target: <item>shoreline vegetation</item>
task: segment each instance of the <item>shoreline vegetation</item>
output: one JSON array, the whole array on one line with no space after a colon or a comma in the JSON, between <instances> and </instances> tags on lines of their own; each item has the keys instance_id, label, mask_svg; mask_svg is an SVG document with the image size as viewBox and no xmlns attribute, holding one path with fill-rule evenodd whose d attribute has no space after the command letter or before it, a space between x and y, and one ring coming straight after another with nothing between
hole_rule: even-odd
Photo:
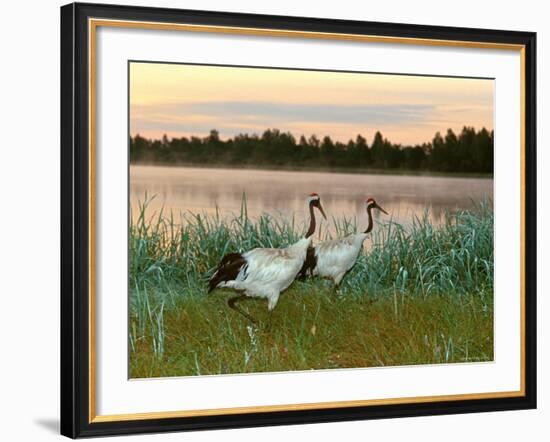
<instances>
[{"instance_id":1,"label":"shoreline vegetation","mask_svg":"<svg viewBox=\"0 0 550 442\"><path fill-rule=\"evenodd\" d=\"M207 295L207 282L220 258L227 252L248 250L257 247L281 247L296 241L303 233L304 227L293 219L279 220L265 215L253 220L248 217L245 197L239 213L232 220L213 215L153 212L147 209L148 201L140 204L138 217L131 220L129 235L130 248L129 295L129 361L131 378L202 375L320 369L492 361L493 357L493 213L490 204L480 203L475 209L448 215L442 226L431 225L427 212L406 228L394 222L378 225L354 267L345 278L338 292L327 281L316 279L297 281L283 294L272 316L271 327L265 327L268 316L266 302L251 300L242 305L260 320L260 327L254 327L238 314L227 307L227 299L236 293L230 290L217 290ZM342 236L357 229L352 219L333 219L335 236ZM328 229L315 236L315 243L330 234Z\"/></svg>"},{"instance_id":2,"label":"shoreline vegetation","mask_svg":"<svg viewBox=\"0 0 550 442\"><path fill-rule=\"evenodd\" d=\"M147 139L138 134L129 137L130 163L145 165L176 165L198 167L251 168L255 169L360 173L380 174L493 177L493 163L494 132L483 128L478 131L471 127L464 127L458 135L449 128L443 137L438 131L431 141L415 145L405 145L392 143L379 132L375 133L371 144L360 134L346 143L334 141L327 135L321 139L313 135L308 138L304 136L297 138L289 132L282 132L277 129L267 129L261 134L242 134L223 140L214 128L207 137L192 137L169 138L165 135L160 139Z\"/></svg>"}]
</instances>

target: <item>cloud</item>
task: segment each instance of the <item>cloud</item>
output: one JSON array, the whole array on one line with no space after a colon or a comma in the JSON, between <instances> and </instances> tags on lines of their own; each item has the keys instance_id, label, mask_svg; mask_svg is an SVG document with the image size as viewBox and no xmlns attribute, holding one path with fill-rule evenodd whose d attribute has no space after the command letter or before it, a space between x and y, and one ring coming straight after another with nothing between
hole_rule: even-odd
<instances>
[{"instance_id":1,"label":"cloud","mask_svg":"<svg viewBox=\"0 0 550 442\"><path fill-rule=\"evenodd\" d=\"M323 104L302 104L271 102L243 101L215 101L213 102L202 102L173 104L137 105L133 107L142 119L145 115L156 116L155 121L161 115L182 117L187 116L198 116L224 118L236 122L240 120L244 122L262 123L270 127L278 123L291 122L316 123L373 124L379 125L420 123L433 118L436 112L436 106L423 104L371 104L359 105Z\"/></svg>"},{"instance_id":2,"label":"cloud","mask_svg":"<svg viewBox=\"0 0 550 442\"><path fill-rule=\"evenodd\" d=\"M218 130L222 138L229 138L241 133L260 134L270 127L290 132L295 136L316 134L318 136L330 135L333 139L345 142L360 133L367 138L377 130L381 130L383 134L394 142L406 144L420 143L430 140L437 131L444 132L449 128L459 130L465 125L492 128L491 107L476 105L469 106L458 102L446 104L424 104L420 103L380 104L376 103L360 104L329 104L295 103L268 101L219 100L210 102L132 104L130 112L130 133L153 138L166 134L170 137L175 136L206 136L212 128Z\"/></svg>"}]
</instances>

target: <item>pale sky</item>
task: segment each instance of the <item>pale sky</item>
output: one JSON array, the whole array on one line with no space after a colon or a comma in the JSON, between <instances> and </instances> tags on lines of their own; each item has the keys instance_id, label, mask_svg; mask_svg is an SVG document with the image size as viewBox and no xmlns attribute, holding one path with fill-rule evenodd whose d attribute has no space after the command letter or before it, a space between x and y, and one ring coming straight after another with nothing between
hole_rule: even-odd
<instances>
[{"instance_id":1,"label":"pale sky","mask_svg":"<svg viewBox=\"0 0 550 442\"><path fill-rule=\"evenodd\" d=\"M153 138L191 136L206 137L212 128L218 130L222 140L243 133L261 135L268 127L291 133L298 139L302 134L308 137L314 134L321 138L328 135L333 139L345 142L361 133L370 143L377 129L393 143L412 144L430 141L438 130L443 134L450 128L459 133L464 125L493 130L493 80L309 71L147 63L134 63L130 64L130 134Z\"/></svg>"}]
</instances>

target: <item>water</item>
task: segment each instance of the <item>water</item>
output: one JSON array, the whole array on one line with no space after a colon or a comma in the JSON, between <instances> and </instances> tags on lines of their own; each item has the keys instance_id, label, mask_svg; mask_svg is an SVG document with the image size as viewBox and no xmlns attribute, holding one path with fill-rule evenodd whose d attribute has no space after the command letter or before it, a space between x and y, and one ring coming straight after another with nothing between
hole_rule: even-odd
<instances>
[{"instance_id":1,"label":"water","mask_svg":"<svg viewBox=\"0 0 550 442\"><path fill-rule=\"evenodd\" d=\"M154 211L164 206L165 214L171 210L177 215L180 211L198 213L215 213L216 205L223 217L239 213L243 194L246 193L249 216L256 217L264 212L274 216L295 216L299 224L308 218L308 212L305 200L312 191L319 194L327 216L356 218L359 229L364 229L367 223L365 200L372 196L391 216L394 221L407 225L411 223L413 215L423 216L425 209L429 208L429 218L435 224L440 224L444 219L444 212L470 208L477 202L493 196L493 179L480 178L435 177L283 171L145 166L130 166L130 198L134 219L138 208L138 201L143 201L146 193L149 197L157 195L148 207ZM390 220L386 215L375 211L376 220Z\"/></svg>"}]
</instances>

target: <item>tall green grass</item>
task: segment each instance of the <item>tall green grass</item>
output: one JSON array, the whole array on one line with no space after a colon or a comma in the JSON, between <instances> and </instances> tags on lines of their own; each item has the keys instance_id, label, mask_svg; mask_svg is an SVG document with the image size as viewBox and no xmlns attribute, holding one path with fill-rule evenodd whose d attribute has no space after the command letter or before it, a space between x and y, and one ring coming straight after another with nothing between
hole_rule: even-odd
<instances>
[{"instance_id":1,"label":"tall green grass","mask_svg":"<svg viewBox=\"0 0 550 442\"><path fill-rule=\"evenodd\" d=\"M218 291L207 296L207 281L223 254L260 247L283 247L299 239L306 228L292 219L279 219L265 215L253 220L248 215L244 195L240 213L229 219L219 215L153 212L148 209L149 199L140 205L137 219L132 219L130 227L130 364L132 377L198 374L397 364L485 360L492 359L493 238L493 214L489 203L479 203L474 210L447 214L443 223L437 227L430 223L428 213L413 219L406 227L393 222L377 224L367 246L337 292L328 282L317 279L296 282L280 300L276 310L273 329L259 334L239 315L227 308L225 301L228 290ZM355 221L343 218L332 218L330 227L317 234L316 241L355 232ZM252 301L248 307L258 317L266 316L265 304ZM378 333L392 324L390 335ZM369 336L365 335L365 327L376 327ZM408 341L410 345L404 345L400 338Z\"/></svg>"}]
</instances>

